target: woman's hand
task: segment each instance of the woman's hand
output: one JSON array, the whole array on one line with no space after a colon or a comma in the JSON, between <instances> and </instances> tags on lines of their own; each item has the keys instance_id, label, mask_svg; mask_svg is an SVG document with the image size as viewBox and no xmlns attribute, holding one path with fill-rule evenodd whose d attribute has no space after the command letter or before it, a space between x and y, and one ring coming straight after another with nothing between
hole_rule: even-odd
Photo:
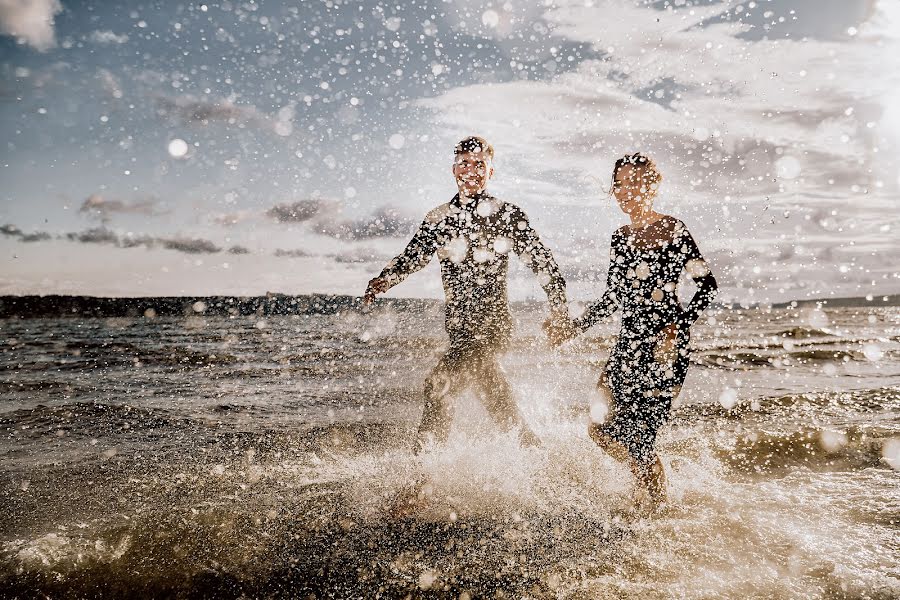
<instances>
[{"instance_id":1,"label":"woman's hand","mask_svg":"<svg viewBox=\"0 0 900 600\"><path fill-rule=\"evenodd\" d=\"M658 341L654 350L654 359L660 363L673 363L677 357L677 338L679 331L679 326L673 323L663 329L658 335Z\"/></svg>"}]
</instances>

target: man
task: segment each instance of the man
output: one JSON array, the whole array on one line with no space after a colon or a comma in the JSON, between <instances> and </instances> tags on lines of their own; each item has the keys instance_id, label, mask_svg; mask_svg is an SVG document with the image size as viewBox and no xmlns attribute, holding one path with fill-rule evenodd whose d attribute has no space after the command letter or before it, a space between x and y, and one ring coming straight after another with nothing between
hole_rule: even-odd
<instances>
[{"instance_id":1,"label":"man","mask_svg":"<svg viewBox=\"0 0 900 600\"><path fill-rule=\"evenodd\" d=\"M452 417L450 399L470 386L474 387L492 418L506 431L518 426L521 445L538 445L540 441L524 422L513 398L512 391L497 360L510 342L512 327L507 294L508 254L514 251L537 274L550 303L553 315L561 321L567 317L565 282L550 251L531 227L525 213L515 205L498 200L485 191L493 172L493 147L482 138L473 136L460 141L455 147L452 171L459 191L449 202L431 210L403 252L391 261L380 274L369 282L364 301L369 302L426 265L436 252L439 258L446 301L445 323L451 346L425 380L423 414L414 449L417 454L431 435L442 443L448 435Z\"/></svg>"}]
</instances>

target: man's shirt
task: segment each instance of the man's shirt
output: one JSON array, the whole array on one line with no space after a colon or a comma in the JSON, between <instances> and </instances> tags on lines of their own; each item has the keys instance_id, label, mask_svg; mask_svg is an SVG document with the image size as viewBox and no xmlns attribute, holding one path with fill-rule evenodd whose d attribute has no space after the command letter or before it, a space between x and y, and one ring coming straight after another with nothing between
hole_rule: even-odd
<instances>
[{"instance_id":1,"label":"man's shirt","mask_svg":"<svg viewBox=\"0 0 900 600\"><path fill-rule=\"evenodd\" d=\"M426 266L434 254L438 254L446 300L446 327L452 341L469 335L481 338L508 337L511 330L511 319L508 306L507 281L509 254L514 252L534 271L553 309L566 310L565 282L550 251L531 226L525 213L517 206L497 199L486 193L480 193L463 204L458 193L452 200L430 211L402 254L393 259L380 275L393 285Z\"/></svg>"}]
</instances>

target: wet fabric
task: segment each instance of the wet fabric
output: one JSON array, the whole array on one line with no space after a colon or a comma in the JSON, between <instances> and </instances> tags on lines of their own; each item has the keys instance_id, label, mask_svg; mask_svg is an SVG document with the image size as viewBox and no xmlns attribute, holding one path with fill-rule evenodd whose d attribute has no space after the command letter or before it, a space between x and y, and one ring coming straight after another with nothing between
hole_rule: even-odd
<instances>
[{"instance_id":1,"label":"wet fabric","mask_svg":"<svg viewBox=\"0 0 900 600\"><path fill-rule=\"evenodd\" d=\"M645 463L654 459L656 433L668 418L672 403L686 377L690 357L689 328L711 303L717 290L717 284L688 229L680 220L666 216L644 228L633 231L628 225L619 229L612 235L607 288L600 300L588 306L583 316L575 320L575 327L582 332L621 308L623 325L600 382L612 392L612 405L609 419L599 427L600 431L624 445L635 458ZM677 291L679 279L685 269L697 285L697 290L686 309L679 303ZM674 350L667 355L662 352L663 331L670 323L678 326Z\"/></svg>"},{"instance_id":2,"label":"wet fabric","mask_svg":"<svg viewBox=\"0 0 900 600\"><path fill-rule=\"evenodd\" d=\"M430 211L404 251L389 263L380 275L393 286L427 265L434 255L438 256L446 299L445 322L451 346L425 381L425 406L418 444L430 434L439 440L445 438L451 417L448 399L474 384L491 416L503 426L524 425L513 400L511 390L497 360L509 343L512 332L512 319L509 311L507 285L509 254L516 254L538 277L553 309L566 310L565 282L550 251L531 226L525 213L519 207L483 193L464 201L458 194L449 202Z\"/></svg>"},{"instance_id":3,"label":"wet fabric","mask_svg":"<svg viewBox=\"0 0 900 600\"><path fill-rule=\"evenodd\" d=\"M453 346L478 345L507 342L512 330L508 304L507 277L510 253L516 254L536 273L553 309L566 310L565 282L550 251L531 226L525 213L518 207L484 193L462 202L459 193L449 202L430 211L402 254L392 260L380 275L393 286L427 265L436 253L439 259L446 300L445 324Z\"/></svg>"},{"instance_id":4,"label":"wet fabric","mask_svg":"<svg viewBox=\"0 0 900 600\"><path fill-rule=\"evenodd\" d=\"M498 361L502 347L484 347L471 352L461 353L452 346L426 378L424 389L424 402L422 418L414 449L419 452L427 441L444 442L449 434L453 413L452 398L471 386L493 420L505 431L517 426L527 429L516 404L512 390Z\"/></svg>"}]
</instances>

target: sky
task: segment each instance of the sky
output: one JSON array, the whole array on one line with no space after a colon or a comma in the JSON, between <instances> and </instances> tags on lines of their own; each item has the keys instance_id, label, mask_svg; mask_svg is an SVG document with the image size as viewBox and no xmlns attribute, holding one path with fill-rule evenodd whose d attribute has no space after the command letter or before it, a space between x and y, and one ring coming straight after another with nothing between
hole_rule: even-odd
<instances>
[{"instance_id":1,"label":"sky","mask_svg":"<svg viewBox=\"0 0 900 600\"><path fill-rule=\"evenodd\" d=\"M251 2L94 2L70 0L0 0L0 294L83 294L108 296L314 293L362 294L366 284L402 248L426 213L456 193L450 169L455 141L472 134L483 135L497 151L490 193L522 207L558 259L574 300L596 298L603 292L611 233L627 221L608 194L612 166L617 157L639 151L654 157L665 178L655 208L685 221L720 282L722 301L749 304L834 296L876 296L900 292L900 0L667 0L545 0L537 2L468 0ZM441 297L439 272L434 263L389 292L392 297ZM512 299L542 298L536 278L518 263L510 270Z\"/></svg>"}]
</instances>

